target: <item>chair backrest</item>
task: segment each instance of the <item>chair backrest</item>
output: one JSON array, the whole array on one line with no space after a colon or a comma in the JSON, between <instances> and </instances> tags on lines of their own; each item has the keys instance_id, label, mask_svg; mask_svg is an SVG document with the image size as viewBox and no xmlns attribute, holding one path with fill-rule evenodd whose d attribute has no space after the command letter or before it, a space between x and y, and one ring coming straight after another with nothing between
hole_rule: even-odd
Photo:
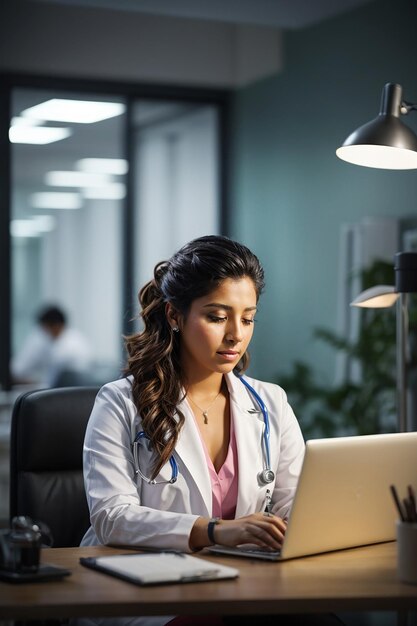
<instances>
[{"instance_id":1,"label":"chair backrest","mask_svg":"<svg viewBox=\"0 0 417 626\"><path fill-rule=\"evenodd\" d=\"M10 454L10 518L19 515L27 515L36 520L46 523L52 532L55 547L67 547L79 545L80 540L89 526L89 513L84 488L82 466L82 447L87 423L98 389L97 387L67 387L27 392L16 400L12 416Z\"/></svg>"}]
</instances>

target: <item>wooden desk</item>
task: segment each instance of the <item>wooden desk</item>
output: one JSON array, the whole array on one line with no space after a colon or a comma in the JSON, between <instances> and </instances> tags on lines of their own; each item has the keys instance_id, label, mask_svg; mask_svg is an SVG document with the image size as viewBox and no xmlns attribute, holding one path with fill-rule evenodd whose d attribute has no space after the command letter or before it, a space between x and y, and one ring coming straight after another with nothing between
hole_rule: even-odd
<instances>
[{"instance_id":1,"label":"wooden desk","mask_svg":"<svg viewBox=\"0 0 417 626\"><path fill-rule=\"evenodd\" d=\"M43 550L43 561L70 569L73 574L61 581L20 585L0 582L0 619L33 619L112 616L196 614L251 614L290 612L364 611L379 610L417 610L417 586L399 583L396 573L396 542L376 545L342 551L279 563L273 563L238 558L214 557L220 562L238 567L241 576L236 580L172 585L143 588L79 566L79 557L121 553L126 551L104 547L84 548L49 549Z\"/></svg>"}]
</instances>

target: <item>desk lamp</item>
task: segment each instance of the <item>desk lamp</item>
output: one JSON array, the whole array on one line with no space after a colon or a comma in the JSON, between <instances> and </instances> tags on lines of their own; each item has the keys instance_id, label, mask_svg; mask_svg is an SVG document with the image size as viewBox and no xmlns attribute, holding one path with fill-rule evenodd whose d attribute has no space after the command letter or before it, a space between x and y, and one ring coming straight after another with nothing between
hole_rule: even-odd
<instances>
[{"instance_id":1,"label":"desk lamp","mask_svg":"<svg viewBox=\"0 0 417 626\"><path fill-rule=\"evenodd\" d=\"M354 164L369 167L400 170L417 168L417 135L401 121L400 116L407 114L413 110L417 110L417 104L409 103L402 99L402 88L399 84L387 83L383 88L379 115L350 134L341 147L336 150L337 157Z\"/></svg>"},{"instance_id":2,"label":"desk lamp","mask_svg":"<svg viewBox=\"0 0 417 626\"><path fill-rule=\"evenodd\" d=\"M400 170L417 168L417 135L401 121L400 116L417 109L417 104L406 102L402 97L402 88L400 84L388 83L383 88L379 115L350 134L342 145L336 151L337 157L354 164L369 167ZM407 410L407 362L406 351L408 340L408 293L417 291L417 253L409 252L400 252L395 255L395 287L383 285L377 286L362 292L351 304L355 306L375 308L392 306L398 300L397 315L397 344L396 349L397 369L398 417L398 431L405 431L409 429Z\"/></svg>"}]
</instances>

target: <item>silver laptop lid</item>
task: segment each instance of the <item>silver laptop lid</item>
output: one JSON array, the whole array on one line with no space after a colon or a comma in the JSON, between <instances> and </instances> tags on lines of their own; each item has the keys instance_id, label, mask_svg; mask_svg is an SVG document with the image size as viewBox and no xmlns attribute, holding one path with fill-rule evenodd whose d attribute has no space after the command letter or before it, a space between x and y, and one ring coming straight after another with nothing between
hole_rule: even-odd
<instances>
[{"instance_id":1,"label":"silver laptop lid","mask_svg":"<svg viewBox=\"0 0 417 626\"><path fill-rule=\"evenodd\" d=\"M398 516L390 491L390 485L395 484L401 498L407 496L407 485L412 485L417 491L417 432L370 435L314 440L307 441L303 465L280 558L289 558L391 540L395 539L395 523Z\"/></svg>"}]
</instances>

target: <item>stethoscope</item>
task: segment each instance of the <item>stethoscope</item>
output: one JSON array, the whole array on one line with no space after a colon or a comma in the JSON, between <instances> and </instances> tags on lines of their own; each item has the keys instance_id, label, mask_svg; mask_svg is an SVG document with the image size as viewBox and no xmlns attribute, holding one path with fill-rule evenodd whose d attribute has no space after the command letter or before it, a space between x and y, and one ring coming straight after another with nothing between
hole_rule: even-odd
<instances>
[{"instance_id":1,"label":"stethoscope","mask_svg":"<svg viewBox=\"0 0 417 626\"><path fill-rule=\"evenodd\" d=\"M258 482L262 485L266 485L272 483L275 479L275 472L271 469L270 456L270 430L268 409L262 399L252 386L247 381L243 376L238 376L239 379L256 401L263 416L264 425L263 436L263 449L265 457L265 466L263 470L257 474ZM171 467L171 478L168 480L160 480L152 479L142 473L139 464L139 445L142 440L150 441L144 431L140 431L136 435L132 444L132 449L134 462L135 474L139 475L145 482L151 485L166 483L174 484L177 481L179 472L178 464L173 454L169 460Z\"/></svg>"}]
</instances>

